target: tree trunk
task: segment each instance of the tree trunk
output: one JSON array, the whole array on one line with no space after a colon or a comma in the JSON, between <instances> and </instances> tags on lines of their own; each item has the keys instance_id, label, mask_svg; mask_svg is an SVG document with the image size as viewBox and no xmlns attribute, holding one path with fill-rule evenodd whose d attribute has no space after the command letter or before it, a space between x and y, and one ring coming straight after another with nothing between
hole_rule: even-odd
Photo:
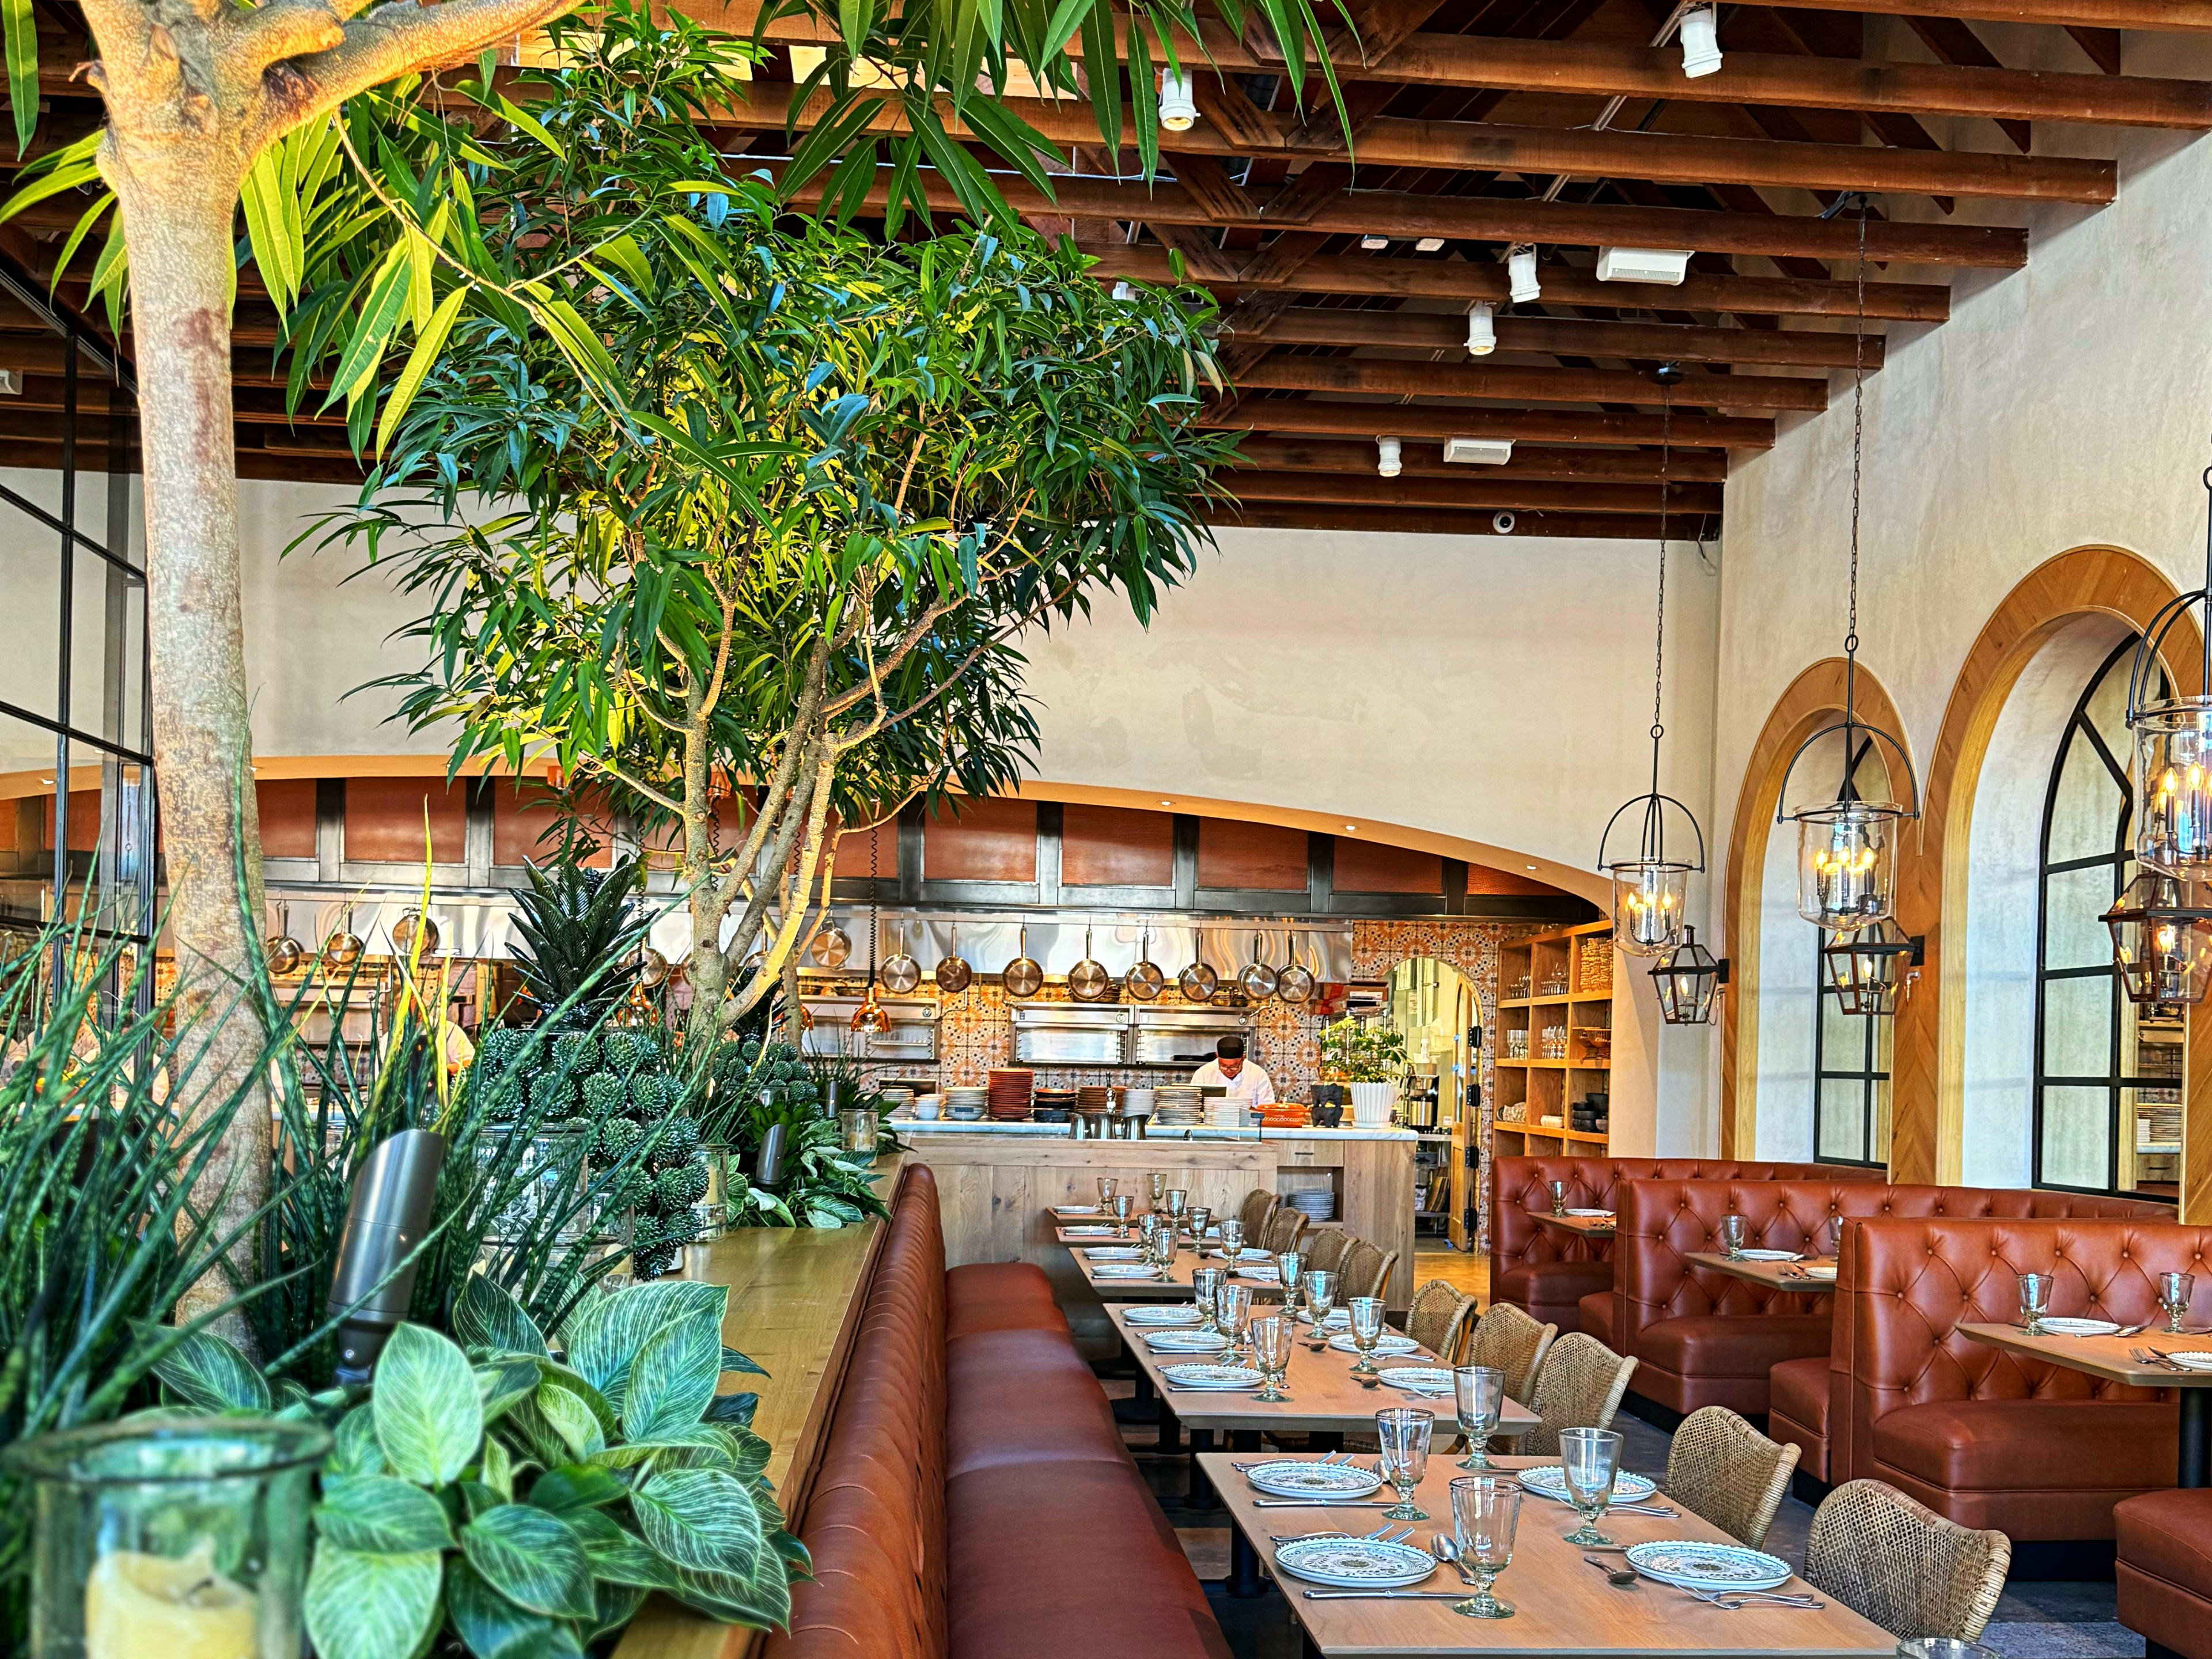
<instances>
[{"instance_id":1,"label":"tree trunk","mask_svg":"<svg viewBox=\"0 0 2212 1659\"><path fill-rule=\"evenodd\" d=\"M686 743L684 781L684 842L680 873L688 896L693 944L685 972L693 994L686 1024L686 1044L695 1066L718 1042L726 977L719 940L726 908L720 898L720 880L713 868L710 832L713 812L708 721L702 695L694 689Z\"/></svg>"},{"instance_id":2,"label":"tree trunk","mask_svg":"<svg viewBox=\"0 0 2212 1659\"><path fill-rule=\"evenodd\" d=\"M252 951L258 949L263 891L243 650L230 347L234 214L242 169L234 141L214 131L193 137L185 121L136 138L112 126L100 165L118 194L130 250L133 325L141 395L152 732L169 896L166 923L179 969L179 1018L198 1021L185 1049L203 1044L179 1099L194 1121L244 1093L195 1195L196 1205L221 1235L246 1231L223 1273L205 1277L179 1304L180 1319L210 1312L256 1278L249 1218L265 1200L272 1132L259 1070L267 1040L257 1008L244 997ZM243 1316L232 1313L218 1328L252 1351Z\"/></svg>"}]
</instances>

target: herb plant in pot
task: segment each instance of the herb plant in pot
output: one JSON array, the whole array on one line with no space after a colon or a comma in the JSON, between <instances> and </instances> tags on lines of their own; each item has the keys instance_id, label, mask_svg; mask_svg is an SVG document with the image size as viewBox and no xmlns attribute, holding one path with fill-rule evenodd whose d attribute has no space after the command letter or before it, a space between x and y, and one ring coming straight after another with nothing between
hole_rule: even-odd
<instances>
[{"instance_id":1,"label":"herb plant in pot","mask_svg":"<svg viewBox=\"0 0 2212 1659\"><path fill-rule=\"evenodd\" d=\"M1354 1127L1382 1128L1390 1123L1407 1061L1403 1035L1380 1023L1365 1023L1350 1016L1325 1026L1321 1039L1323 1078L1347 1085L1351 1097Z\"/></svg>"}]
</instances>

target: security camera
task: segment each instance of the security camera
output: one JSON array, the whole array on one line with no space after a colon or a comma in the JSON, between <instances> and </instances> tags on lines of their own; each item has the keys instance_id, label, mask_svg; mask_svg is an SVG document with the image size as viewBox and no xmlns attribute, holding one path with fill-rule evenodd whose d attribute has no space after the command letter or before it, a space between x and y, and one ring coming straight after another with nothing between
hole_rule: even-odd
<instances>
[{"instance_id":1,"label":"security camera","mask_svg":"<svg viewBox=\"0 0 2212 1659\"><path fill-rule=\"evenodd\" d=\"M1500 535L1510 535L1514 532L1516 523L1516 514L1509 511L1500 511L1494 515L1491 524L1494 532Z\"/></svg>"}]
</instances>

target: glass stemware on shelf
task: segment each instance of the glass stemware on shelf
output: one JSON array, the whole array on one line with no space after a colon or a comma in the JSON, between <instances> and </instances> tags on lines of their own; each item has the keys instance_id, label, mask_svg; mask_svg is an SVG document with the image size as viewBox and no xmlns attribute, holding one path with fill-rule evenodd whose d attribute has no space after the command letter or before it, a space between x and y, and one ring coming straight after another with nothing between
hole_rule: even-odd
<instances>
[{"instance_id":1,"label":"glass stemware on shelf","mask_svg":"<svg viewBox=\"0 0 2212 1659\"><path fill-rule=\"evenodd\" d=\"M1492 1585L1511 1560L1522 1493L1516 1481L1492 1475L1455 1477L1449 1485L1454 1538L1459 1565L1475 1577L1476 1591L1469 1599L1453 1604L1453 1610L1465 1616L1500 1620L1514 1616L1515 1607L1492 1595Z\"/></svg>"},{"instance_id":2,"label":"glass stemware on shelf","mask_svg":"<svg viewBox=\"0 0 2212 1659\"><path fill-rule=\"evenodd\" d=\"M1200 1315L1200 1329L1209 1333L1218 1332L1219 1328L1217 1297L1226 1276L1219 1267L1201 1266L1194 1268L1192 1276L1194 1303Z\"/></svg>"},{"instance_id":3,"label":"glass stemware on shelf","mask_svg":"<svg viewBox=\"0 0 2212 1659\"><path fill-rule=\"evenodd\" d=\"M1245 1351L1254 1302L1252 1287L1224 1283L1216 1292L1217 1321L1223 1334L1231 1339L1230 1354L1240 1354Z\"/></svg>"},{"instance_id":4,"label":"glass stemware on shelf","mask_svg":"<svg viewBox=\"0 0 2212 1659\"><path fill-rule=\"evenodd\" d=\"M1282 1391L1291 1355L1295 1322L1286 1312L1253 1322L1249 1328L1255 1366L1262 1373L1262 1389L1254 1396L1255 1400L1273 1403L1288 1401L1291 1397Z\"/></svg>"},{"instance_id":5,"label":"glass stemware on shelf","mask_svg":"<svg viewBox=\"0 0 2212 1659\"><path fill-rule=\"evenodd\" d=\"M1327 1270L1308 1270L1302 1276L1304 1298L1311 1322L1314 1347L1318 1351L1326 1342L1328 1316L1333 1312L1338 1275Z\"/></svg>"},{"instance_id":6,"label":"glass stemware on shelf","mask_svg":"<svg viewBox=\"0 0 2212 1659\"><path fill-rule=\"evenodd\" d=\"M1380 1297L1366 1297L1350 1298L1347 1306L1352 1342L1358 1357L1351 1371L1359 1376L1380 1376L1379 1368L1375 1365L1372 1359L1385 1328L1385 1302Z\"/></svg>"},{"instance_id":7,"label":"glass stemware on shelf","mask_svg":"<svg viewBox=\"0 0 2212 1659\"><path fill-rule=\"evenodd\" d=\"M1433 1435L1435 1413L1420 1407L1394 1407L1379 1410L1375 1418L1382 1472L1397 1496L1398 1504L1384 1511L1385 1518L1401 1521L1423 1521L1431 1517L1414 1503L1414 1492L1425 1472Z\"/></svg>"},{"instance_id":8,"label":"glass stemware on shelf","mask_svg":"<svg viewBox=\"0 0 2212 1659\"><path fill-rule=\"evenodd\" d=\"M1111 1200L1111 1208L1114 1216L1117 1237L1126 1239L1128 1235L1128 1226L1133 1206L1133 1198L1129 1194L1116 1194Z\"/></svg>"},{"instance_id":9,"label":"glass stemware on shelf","mask_svg":"<svg viewBox=\"0 0 2212 1659\"><path fill-rule=\"evenodd\" d=\"M2159 1276L2159 1303L2166 1319L2167 1334L2183 1334L2193 1296L2195 1279L2192 1273L2183 1272L2165 1272Z\"/></svg>"},{"instance_id":10,"label":"glass stemware on shelf","mask_svg":"<svg viewBox=\"0 0 2212 1659\"><path fill-rule=\"evenodd\" d=\"M1220 1254L1228 1265L1229 1271L1233 1273L1244 1249L1244 1231L1241 1220L1228 1217L1219 1223L1219 1237Z\"/></svg>"},{"instance_id":11,"label":"glass stemware on shelf","mask_svg":"<svg viewBox=\"0 0 2212 1659\"><path fill-rule=\"evenodd\" d=\"M2042 1335L2041 1320L2049 1314L2052 1279L2051 1275L2039 1273L2026 1273L2018 1275L2018 1291L2021 1325L2029 1335Z\"/></svg>"},{"instance_id":12,"label":"glass stemware on shelf","mask_svg":"<svg viewBox=\"0 0 2212 1659\"><path fill-rule=\"evenodd\" d=\"M1463 1365L1452 1370L1457 1425L1467 1442L1466 1454L1456 1464L1459 1468L1486 1472L1492 1468L1487 1457L1487 1441L1499 1424L1505 1396L1505 1375L1500 1369Z\"/></svg>"},{"instance_id":13,"label":"glass stemware on shelf","mask_svg":"<svg viewBox=\"0 0 2212 1659\"><path fill-rule=\"evenodd\" d=\"M1560 1431L1560 1451L1565 1490L1583 1524L1566 1536L1565 1542L1582 1547L1611 1548L1614 1542L1598 1530L1598 1524L1611 1501L1625 1437L1617 1431L1591 1428L1571 1428Z\"/></svg>"}]
</instances>

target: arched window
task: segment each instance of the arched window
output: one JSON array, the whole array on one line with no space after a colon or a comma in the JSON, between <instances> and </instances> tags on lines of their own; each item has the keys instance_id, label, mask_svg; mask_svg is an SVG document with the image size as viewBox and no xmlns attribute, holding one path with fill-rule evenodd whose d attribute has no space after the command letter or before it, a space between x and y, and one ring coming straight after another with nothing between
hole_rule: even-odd
<instances>
[{"instance_id":1,"label":"arched window","mask_svg":"<svg viewBox=\"0 0 2212 1659\"><path fill-rule=\"evenodd\" d=\"M2100 918L2134 878L2126 714L2129 666L2138 641L2130 635L2092 674L2061 736L2045 799L2040 849L2034 1069L2034 1183L2039 1187L2169 1197L2178 1194L2182 1020L2179 1010L2135 1007L2122 993L2113 970L2110 935Z\"/></svg>"},{"instance_id":2,"label":"arched window","mask_svg":"<svg viewBox=\"0 0 2212 1659\"><path fill-rule=\"evenodd\" d=\"M1828 982L1821 951L1838 936L1814 928L1812 964L1818 1009L1814 1031L1814 1159L1819 1163L1877 1166L1886 1165L1888 1156L1892 1019L1844 1012L1838 993ZM1862 738L1852 757L1847 792L1851 799L1888 799L1887 768L1871 738Z\"/></svg>"}]
</instances>

